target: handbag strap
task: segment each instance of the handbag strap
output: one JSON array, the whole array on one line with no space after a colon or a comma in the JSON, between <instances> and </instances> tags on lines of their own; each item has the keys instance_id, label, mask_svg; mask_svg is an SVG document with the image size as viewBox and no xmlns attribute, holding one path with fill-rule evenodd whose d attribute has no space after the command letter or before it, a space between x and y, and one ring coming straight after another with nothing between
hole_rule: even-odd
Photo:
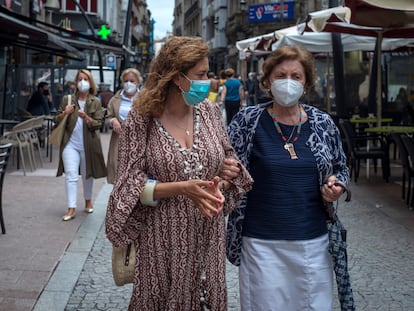
<instances>
[{"instance_id":1,"label":"handbag strap","mask_svg":"<svg viewBox=\"0 0 414 311\"><path fill-rule=\"evenodd\" d=\"M333 202L325 202L325 205L328 216L328 221L332 223L336 222L334 216L336 211L335 210ZM336 186L342 186L346 195L345 202L349 202L351 199L351 191L349 187L345 184L339 181L338 181L333 184Z\"/></svg>"}]
</instances>

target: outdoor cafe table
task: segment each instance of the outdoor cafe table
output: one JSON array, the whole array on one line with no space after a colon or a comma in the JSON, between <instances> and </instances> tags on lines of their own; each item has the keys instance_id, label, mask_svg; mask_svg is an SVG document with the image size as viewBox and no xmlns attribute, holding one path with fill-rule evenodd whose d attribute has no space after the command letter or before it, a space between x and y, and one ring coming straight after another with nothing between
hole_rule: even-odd
<instances>
[{"instance_id":1,"label":"outdoor cafe table","mask_svg":"<svg viewBox=\"0 0 414 311\"><path fill-rule=\"evenodd\" d=\"M373 124L377 123L378 119L374 117L369 117L367 118L353 118L349 119L351 123L358 124ZM381 118L381 123L390 123L394 120L391 118Z\"/></svg>"},{"instance_id":2,"label":"outdoor cafe table","mask_svg":"<svg viewBox=\"0 0 414 311\"><path fill-rule=\"evenodd\" d=\"M414 126L382 126L378 127L371 127L365 128L365 130L364 131L368 133L372 133L384 135L392 133L412 134L414 134Z\"/></svg>"},{"instance_id":3,"label":"outdoor cafe table","mask_svg":"<svg viewBox=\"0 0 414 311\"><path fill-rule=\"evenodd\" d=\"M373 127L378 121L379 120L375 117L370 117L372 116L364 118L357 117L349 118L349 122L355 125L355 128L356 132L360 133L364 131L364 127L368 126L369 127ZM381 118L381 124L388 124L392 122L394 120L391 118Z\"/></svg>"}]
</instances>

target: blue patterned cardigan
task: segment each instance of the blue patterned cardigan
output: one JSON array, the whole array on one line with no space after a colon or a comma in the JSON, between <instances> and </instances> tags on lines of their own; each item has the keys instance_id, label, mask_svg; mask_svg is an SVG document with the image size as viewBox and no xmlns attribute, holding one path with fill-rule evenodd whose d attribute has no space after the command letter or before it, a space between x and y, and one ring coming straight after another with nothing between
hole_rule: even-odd
<instances>
[{"instance_id":1,"label":"blue patterned cardigan","mask_svg":"<svg viewBox=\"0 0 414 311\"><path fill-rule=\"evenodd\" d=\"M339 181L347 185L349 182L349 173L339 131L332 119L328 114L314 107L303 104L303 107L307 114L311 132L310 136L306 144L311 150L315 157L319 173L319 181L321 188L327 176L335 175ZM228 126L228 132L232 146L233 146L242 164L249 170L249 159L253 145L253 140L258 122L262 114L273 102L263 104L254 106L249 106L239 112ZM354 310L354 304L347 266L346 243L341 234L345 230L336 215L334 215L335 222L328 225L329 239L330 241L329 250L332 256L334 269L338 285L339 298L342 311L347 310ZM247 194L245 194L237 206L230 214L228 220L226 242L226 254L230 262L237 266L240 265L240 256L242 248L242 228L244 217L244 212L247 202Z\"/></svg>"}]
</instances>

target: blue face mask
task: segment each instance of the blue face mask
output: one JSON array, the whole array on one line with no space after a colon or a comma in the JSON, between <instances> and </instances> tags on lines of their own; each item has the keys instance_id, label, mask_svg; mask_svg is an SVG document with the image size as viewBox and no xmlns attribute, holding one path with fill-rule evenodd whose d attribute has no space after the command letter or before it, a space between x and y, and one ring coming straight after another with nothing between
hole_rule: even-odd
<instances>
[{"instance_id":1,"label":"blue face mask","mask_svg":"<svg viewBox=\"0 0 414 311\"><path fill-rule=\"evenodd\" d=\"M184 73L183 75L186 79L190 81L190 88L188 92L183 91L181 87L180 88L182 92L183 97L186 103L190 106L195 106L199 104L201 102L208 97L210 86L211 81L209 80L190 80Z\"/></svg>"}]
</instances>

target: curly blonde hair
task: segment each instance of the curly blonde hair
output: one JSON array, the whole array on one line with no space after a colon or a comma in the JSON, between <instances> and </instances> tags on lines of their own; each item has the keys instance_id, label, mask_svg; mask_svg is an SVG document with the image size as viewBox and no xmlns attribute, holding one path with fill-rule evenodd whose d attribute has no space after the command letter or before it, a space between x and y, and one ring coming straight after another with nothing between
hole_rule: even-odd
<instances>
[{"instance_id":1,"label":"curly blonde hair","mask_svg":"<svg viewBox=\"0 0 414 311\"><path fill-rule=\"evenodd\" d=\"M97 93L97 87L92 74L89 70L84 69L80 69L76 75L75 80L75 85L77 85L80 73L82 73L88 76L89 81L90 85L89 94L94 95L98 94ZM77 86L75 90L75 95L77 95L78 91L78 90Z\"/></svg>"},{"instance_id":2,"label":"curly blonde hair","mask_svg":"<svg viewBox=\"0 0 414 311\"><path fill-rule=\"evenodd\" d=\"M173 83L174 77L180 73L187 74L189 70L195 66L200 61L208 56L208 46L202 38L198 37L175 36L168 39L160 50L158 55L152 62L145 84L135 102L133 108L138 109L140 114L156 117L160 117L164 111L165 103L170 88L177 86Z\"/></svg>"}]
</instances>

